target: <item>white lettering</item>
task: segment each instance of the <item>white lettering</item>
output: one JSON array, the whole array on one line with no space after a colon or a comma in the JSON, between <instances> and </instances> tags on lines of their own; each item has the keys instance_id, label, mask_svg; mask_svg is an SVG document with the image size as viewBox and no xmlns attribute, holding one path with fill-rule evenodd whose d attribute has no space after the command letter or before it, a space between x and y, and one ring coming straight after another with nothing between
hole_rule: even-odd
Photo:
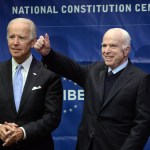
<instances>
[{"instance_id":1,"label":"white lettering","mask_svg":"<svg viewBox=\"0 0 150 150\"><path fill-rule=\"evenodd\" d=\"M135 7L135 11L138 12L140 11L140 4L136 4Z\"/></svg>"},{"instance_id":2,"label":"white lettering","mask_svg":"<svg viewBox=\"0 0 150 150\"><path fill-rule=\"evenodd\" d=\"M66 90L63 90L63 100L66 100L67 97Z\"/></svg>"},{"instance_id":3,"label":"white lettering","mask_svg":"<svg viewBox=\"0 0 150 150\"><path fill-rule=\"evenodd\" d=\"M115 4L111 4L107 5L71 5L65 6L67 5L62 5L61 10L62 13L95 13L106 12L104 13L109 12L131 12L132 8L131 10L131 4L121 4L117 5L119 4L113 5Z\"/></svg>"},{"instance_id":4,"label":"white lettering","mask_svg":"<svg viewBox=\"0 0 150 150\"><path fill-rule=\"evenodd\" d=\"M150 4L136 4L135 7L135 11L138 12L149 12L150 10Z\"/></svg>"},{"instance_id":5,"label":"white lettering","mask_svg":"<svg viewBox=\"0 0 150 150\"><path fill-rule=\"evenodd\" d=\"M84 100L84 90L80 89L82 90L63 90L63 99L64 101L68 100L69 101L80 100Z\"/></svg>"},{"instance_id":6,"label":"white lettering","mask_svg":"<svg viewBox=\"0 0 150 150\"><path fill-rule=\"evenodd\" d=\"M98 5L66 5L62 5L61 8L61 13L70 13L98 13L105 12L103 13L112 12L131 12L131 4L108 4L102 5L98 4ZM58 13L58 9L57 11L56 6L52 6L48 5L50 6L12 6L12 14L56 14ZM149 4L147 7L147 4L142 4L139 9L139 4L136 4L135 9L138 11L147 11L147 9L150 9L149 6L150 8Z\"/></svg>"},{"instance_id":7,"label":"white lettering","mask_svg":"<svg viewBox=\"0 0 150 150\"><path fill-rule=\"evenodd\" d=\"M78 90L78 100L84 100L84 91L82 90Z\"/></svg>"},{"instance_id":8,"label":"white lettering","mask_svg":"<svg viewBox=\"0 0 150 150\"><path fill-rule=\"evenodd\" d=\"M77 96L76 95L76 91L74 90L68 90L68 100L76 100Z\"/></svg>"},{"instance_id":9,"label":"white lettering","mask_svg":"<svg viewBox=\"0 0 150 150\"><path fill-rule=\"evenodd\" d=\"M58 13L58 9L57 11L55 6L19 6L21 7L17 6L12 6L12 14L49 14L56 13L54 14Z\"/></svg>"},{"instance_id":10,"label":"white lettering","mask_svg":"<svg viewBox=\"0 0 150 150\"><path fill-rule=\"evenodd\" d=\"M19 12L19 14L24 14L24 10L23 7L20 7Z\"/></svg>"}]
</instances>

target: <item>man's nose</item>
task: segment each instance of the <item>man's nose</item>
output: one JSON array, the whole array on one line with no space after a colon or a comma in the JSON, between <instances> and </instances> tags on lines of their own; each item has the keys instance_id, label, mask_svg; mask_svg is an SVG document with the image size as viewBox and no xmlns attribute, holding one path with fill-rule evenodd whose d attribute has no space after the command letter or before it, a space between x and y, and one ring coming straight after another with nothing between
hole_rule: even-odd
<instances>
[{"instance_id":1,"label":"man's nose","mask_svg":"<svg viewBox=\"0 0 150 150\"><path fill-rule=\"evenodd\" d=\"M108 46L105 47L105 52L108 53L112 52L111 51L110 47Z\"/></svg>"},{"instance_id":2,"label":"man's nose","mask_svg":"<svg viewBox=\"0 0 150 150\"><path fill-rule=\"evenodd\" d=\"M16 37L14 39L14 44L18 44L19 43L19 39L20 38Z\"/></svg>"}]
</instances>

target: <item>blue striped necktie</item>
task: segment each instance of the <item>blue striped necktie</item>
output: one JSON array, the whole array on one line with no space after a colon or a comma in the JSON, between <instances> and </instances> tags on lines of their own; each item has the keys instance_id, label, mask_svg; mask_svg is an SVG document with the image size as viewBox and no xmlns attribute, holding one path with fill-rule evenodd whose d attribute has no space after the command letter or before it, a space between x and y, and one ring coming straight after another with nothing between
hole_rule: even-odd
<instances>
[{"instance_id":1,"label":"blue striped necktie","mask_svg":"<svg viewBox=\"0 0 150 150\"><path fill-rule=\"evenodd\" d=\"M14 79L13 86L14 96L15 104L17 112L18 112L19 107L22 94L23 79L23 78L21 71L22 67L23 69L22 65L19 64L16 69L16 71L14 75Z\"/></svg>"}]
</instances>

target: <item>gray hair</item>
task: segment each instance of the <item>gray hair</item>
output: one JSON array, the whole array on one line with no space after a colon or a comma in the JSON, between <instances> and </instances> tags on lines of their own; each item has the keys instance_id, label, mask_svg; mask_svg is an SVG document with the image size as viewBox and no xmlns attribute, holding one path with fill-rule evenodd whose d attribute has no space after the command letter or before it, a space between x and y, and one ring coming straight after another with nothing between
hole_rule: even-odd
<instances>
[{"instance_id":1,"label":"gray hair","mask_svg":"<svg viewBox=\"0 0 150 150\"><path fill-rule=\"evenodd\" d=\"M121 28L112 28L110 29L106 32L111 31L119 31L121 33L121 37L124 42L123 47L123 49L129 47L130 47L131 42L131 38L128 32L125 30Z\"/></svg>"},{"instance_id":2,"label":"gray hair","mask_svg":"<svg viewBox=\"0 0 150 150\"><path fill-rule=\"evenodd\" d=\"M27 21L30 25L30 38L32 39L36 38L37 34L36 27L34 23L34 22L29 19L25 18L17 18L12 20L8 23L7 30L7 38L8 40L8 35L9 25L10 27L11 23L18 22L26 22L27 24Z\"/></svg>"},{"instance_id":3,"label":"gray hair","mask_svg":"<svg viewBox=\"0 0 150 150\"><path fill-rule=\"evenodd\" d=\"M124 48L125 48L131 45L131 38L129 34L126 30L119 28L118 28L122 34L123 36L122 37L124 41L123 49Z\"/></svg>"}]
</instances>

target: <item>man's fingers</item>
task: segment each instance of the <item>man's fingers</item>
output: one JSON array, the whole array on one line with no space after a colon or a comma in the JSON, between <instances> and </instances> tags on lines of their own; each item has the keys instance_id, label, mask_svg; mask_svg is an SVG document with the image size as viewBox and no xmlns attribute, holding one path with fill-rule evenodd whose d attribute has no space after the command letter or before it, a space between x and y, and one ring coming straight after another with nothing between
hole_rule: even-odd
<instances>
[{"instance_id":1,"label":"man's fingers","mask_svg":"<svg viewBox=\"0 0 150 150\"><path fill-rule=\"evenodd\" d=\"M8 137L5 141L4 140L3 146L8 146L19 141L23 139L23 132L21 128L17 128L15 132L9 136Z\"/></svg>"},{"instance_id":2,"label":"man's fingers","mask_svg":"<svg viewBox=\"0 0 150 150\"><path fill-rule=\"evenodd\" d=\"M35 44L34 47L35 49L39 50L43 48L45 41L46 40L44 40L40 38L39 38Z\"/></svg>"},{"instance_id":3,"label":"man's fingers","mask_svg":"<svg viewBox=\"0 0 150 150\"><path fill-rule=\"evenodd\" d=\"M5 142L5 141L12 133L12 131L6 131L8 132L3 133L5 132L1 132L0 136L1 136L2 141Z\"/></svg>"},{"instance_id":4,"label":"man's fingers","mask_svg":"<svg viewBox=\"0 0 150 150\"><path fill-rule=\"evenodd\" d=\"M45 40L43 36L40 36L39 39L44 41Z\"/></svg>"},{"instance_id":5,"label":"man's fingers","mask_svg":"<svg viewBox=\"0 0 150 150\"><path fill-rule=\"evenodd\" d=\"M9 136L5 141L3 144L3 146L8 146L16 142L14 138L14 137Z\"/></svg>"},{"instance_id":6,"label":"man's fingers","mask_svg":"<svg viewBox=\"0 0 150 150\"><path fill-rule=\"evenodd\" d=\"M49 40L49 36L46 32L45 36L45 40Z\"/></svg>"},{"instance_id":7,"label":"man's fingers","mask_svg":"<svg viewBox=\"0 0 150 150\"><path fill-rule=\"evenodd\" d=\"M12 127L16 127L14 128L18 127L18 125L14 123L10 123L6 122L4 123L12 128Z\"/></svg>"}]
</instances>

